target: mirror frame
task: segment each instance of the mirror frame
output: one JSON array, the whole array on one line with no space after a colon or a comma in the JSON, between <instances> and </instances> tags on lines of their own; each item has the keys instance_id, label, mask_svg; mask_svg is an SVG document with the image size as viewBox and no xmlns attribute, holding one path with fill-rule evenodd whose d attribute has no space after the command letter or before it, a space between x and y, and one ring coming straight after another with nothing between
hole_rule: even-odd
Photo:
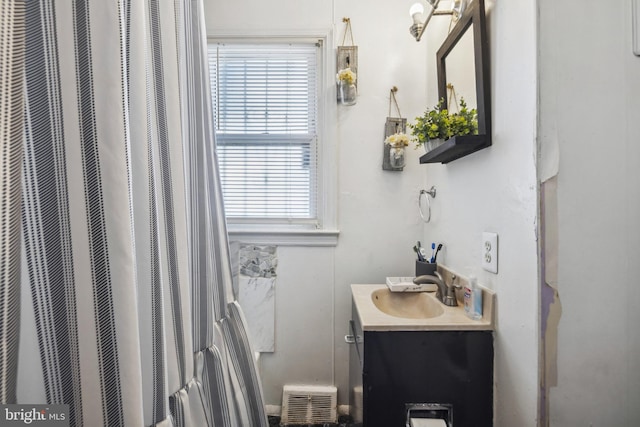
<instances>
[{"instance_id":1,"label":"mirror frame","mask_svg":"<svg viewBox=\"0 0 640 427\"><path fill-rule=\"evenodd\" d=\"M473 25L475 73L477 110L478 116L478 135L483 135L485 140L481 142L476 138L478 145L474 150L464 154L465 155L491 145L491 117L490 82L488 45L486 35L486 21L484 0L471 0L464 13L443 43L437 53L438 96L444 100L444 107L447 108L446 67L445 61L447 56L453 49L472 24Z\"/></svg>"}]
</instances>

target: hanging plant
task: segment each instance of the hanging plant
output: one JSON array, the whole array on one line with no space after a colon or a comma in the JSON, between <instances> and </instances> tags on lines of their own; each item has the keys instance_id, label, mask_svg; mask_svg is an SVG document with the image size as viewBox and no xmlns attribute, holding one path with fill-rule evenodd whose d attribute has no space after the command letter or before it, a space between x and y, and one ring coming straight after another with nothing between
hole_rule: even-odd
<instances>
[{"instance_id":1,"label":"hanging plant","mask_svg":"<svg viewBox=\"0 0 640 427\"><path fill-rule=\"evenodd\" d=\"M354 42L350 18L344 17L343 21L346 25L344 34L341 45L337 47L337 92L338 102L342 105L355 105L357 96L357 85L358 63L357 57L358 53L358 49ZM347 35L349 35L351 40L351 46L344 45L347 40Z\"/></svg>"},{"instance_id":2,"label":"hanging plant","mask_svg":"<svg viewBox=\"0 0 640 427\"><path fill-rule=\"evenodd\" d=\"M417 148L433 140L438 139L444 141L454 136L474 135L478 133L478 129L477 110L468 108L463 98L461 98L459 112L451 114L446 108L443 108L444 101L442 98L433 109L427 109L423 115L415 118L415 124L409 124Z\"/></svg>"}]
</instances>

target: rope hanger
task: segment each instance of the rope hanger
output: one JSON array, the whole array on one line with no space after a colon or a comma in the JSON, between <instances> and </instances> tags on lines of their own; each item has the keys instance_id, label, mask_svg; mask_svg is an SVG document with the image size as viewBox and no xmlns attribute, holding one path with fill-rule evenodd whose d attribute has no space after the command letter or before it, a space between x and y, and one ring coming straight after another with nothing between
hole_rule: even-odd
<instances>
[{"instance_id":1,"label":"rope hanger","mask_svg":"<svg viewBox=\"0 0 640 427\"><path fill-rule=\"evenodd\" d=\"M455 102L453 105L455 105L457 113L459 110L457 96L455 90L455 89L452 83L448 83L446 87L447 87L448 93L447 105L449 111L452 111L452 103L451 104L452 98Z\"/></svg>"},{"instance_id":2,"label":"rope hanger","mask_svg":"<svg viewBox=\"0 0 640 427\"><path fill-rule=\"evenodd\" d=\"M402 117L397 100L395 94L398 90L397 86L393 86L390 90L389 107L389 111L388 116L391 117L392 103L395 105L398 115L398 117Z\"/></svg>"},{"instance_id":3,"label":"rope hanger","mask_svg":"<svg viewBox=\"0 0 640 427\"><path fill-rule=\"evenodd\" d=\"M346 25L345 29L341 46L345 46L346 37L348 32L350 36L351 42L351 46L355 46L354 38L353 37L351 23L350 18L344 16L342 21L347 24Z\"/></svg>"}]
</instances>

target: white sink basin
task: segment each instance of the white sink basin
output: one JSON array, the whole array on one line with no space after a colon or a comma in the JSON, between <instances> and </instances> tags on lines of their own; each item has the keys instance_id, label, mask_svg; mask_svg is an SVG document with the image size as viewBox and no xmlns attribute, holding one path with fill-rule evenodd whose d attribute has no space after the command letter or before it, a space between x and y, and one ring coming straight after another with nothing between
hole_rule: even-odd
<instances>
[{"instance_id":1,"label":"white sink basin","mask_svg":"<svg viewBox=\"0 0 640 427\"><path fill-rule=\"evenodd\" d=\"M433 294L424 292L412 293L406 292L402 293L398 292L392 292L388 289L377 289L371 294L374 305L381 311L389 315L402 318L415 319L426 319L441 316L444 312L444 305L435 299Z\"/></svg>"},{"instance_id":2,"label":"white sink basin","mask_svg":"<svg viewBox=\"0 0 640 427\"><path fill-rule=\"evenodd\" d=\"M363 330L375 331L422 330L494 330L493 313L493 301L496 296L493 292L483 288L483 318L479 320L472 320L464 314L462 300L457 307L447 307L436 299L434 292L390 292L386 285L362 284L352 284L351 288L354 306Z\"/></svg>"}]
</instances>

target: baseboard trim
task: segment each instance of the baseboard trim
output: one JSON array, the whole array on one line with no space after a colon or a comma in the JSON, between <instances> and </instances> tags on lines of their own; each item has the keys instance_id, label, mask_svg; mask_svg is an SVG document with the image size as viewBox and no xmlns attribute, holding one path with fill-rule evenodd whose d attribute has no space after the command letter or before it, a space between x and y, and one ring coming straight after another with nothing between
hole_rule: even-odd
<instances>
[{"instance_id":1,"label":"baseboard trim","mask_svg":"<svg viewBox=\"0 0 640 427\"><path fill-rule=\"evenodd\" d=\"M281 417L282 407L278 405L266 405L266 411L268 416L274 416Z\"/></svg>"}]
</instances>

